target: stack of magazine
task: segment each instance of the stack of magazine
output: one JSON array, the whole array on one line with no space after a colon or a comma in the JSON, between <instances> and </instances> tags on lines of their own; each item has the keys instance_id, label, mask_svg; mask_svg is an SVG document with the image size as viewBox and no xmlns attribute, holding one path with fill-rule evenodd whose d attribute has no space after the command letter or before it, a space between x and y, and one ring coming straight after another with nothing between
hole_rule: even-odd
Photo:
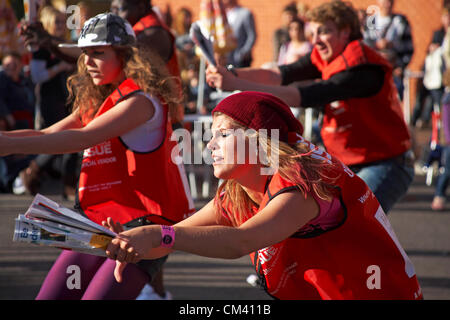
<instances>
[{"instance_id":1,"label":"stack of magazine","mask_svg":"<svg viewBox=\"0 0 450 320\"><path fill-rule=\"evenodd\" d=\"M39 194L37 194L30 206L24 215L20 215L15 220L14 241L57 247L63 249L67 249L100 256L106 256L105 250L110 241L116 236L116 233L90 220L84 216L72 210L61 206L57 203Z\"/></svg>"}]
</instances>

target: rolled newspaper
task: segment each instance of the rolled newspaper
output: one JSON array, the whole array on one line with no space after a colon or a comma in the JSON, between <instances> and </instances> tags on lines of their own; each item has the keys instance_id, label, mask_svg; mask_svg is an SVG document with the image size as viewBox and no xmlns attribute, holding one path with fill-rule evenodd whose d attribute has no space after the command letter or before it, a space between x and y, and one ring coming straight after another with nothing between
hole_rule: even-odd
<instances>
[{"instance_id":1,"label":"rolled newspaper","mask_svg":"<svg viewBox=\"0 0 450 320\"><path fill-rule=\"evenodd\" d=\"M86 253L99 256L106 256L105 251L108 244L112 239L111 237L102 235L94 234L89 235L87 234L65 233L61 231L52 232L48 230L49 228L44 228L24 219L19 216L16 220L13 241L17 242L21 242L54 247L62 249L67 249Z\"/></svg>"},{"instance_id":2,"label":"rolled newspaper","mask_svg":"<svg viewBox=\"0 0 450 320\"><path fill-rule=\"evenodd\" d=\"M56 203L46 198L41 195L37 195L30 206L25 215L19 215L15 220L15 225L13 241L22 242L68 249L100 256L106 256L105 251L109 242L113 239L116 234L108 229L93 222L79 214L69 209L60 206Z\"/></svg>"}]
</instances>

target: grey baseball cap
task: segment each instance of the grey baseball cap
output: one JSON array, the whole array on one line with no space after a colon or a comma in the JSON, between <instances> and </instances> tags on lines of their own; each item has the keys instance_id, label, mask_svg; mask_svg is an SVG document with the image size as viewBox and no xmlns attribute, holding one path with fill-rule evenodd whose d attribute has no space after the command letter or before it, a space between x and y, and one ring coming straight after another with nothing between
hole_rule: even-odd
<instances>
[{"instance_id":1,"label":"grey baseball cap","mask_svg":"<svg viewBox=\"0 0 450 320\"><path fill-rule=\"evenodd\" d=\"M135 43L136 37L131 25L127 21L120 17L111 13L103 13L95 16L86 21L81 32L77 44L59 44L59 47L71 48L76 47L82 48L83 47L117 45L127 45Z\"/></svg>"}]
</instances>

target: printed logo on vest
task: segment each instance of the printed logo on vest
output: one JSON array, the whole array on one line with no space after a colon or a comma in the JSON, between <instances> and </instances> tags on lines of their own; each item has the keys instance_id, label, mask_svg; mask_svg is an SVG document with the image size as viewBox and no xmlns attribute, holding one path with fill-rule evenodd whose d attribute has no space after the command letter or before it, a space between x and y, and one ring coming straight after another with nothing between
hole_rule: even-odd
<instances>
[{"instance_id":1,"label":"printed logo on vest","mask_svg":"<svg viewBox=\"0 0 450 320\"><path fill-rule=\"evenodd\" d=\"M266 248L265 248L258 251L258 255L261 265L262 265L269 261L274 257L278 250L277 248L271 246Z\"/></svg>"},{"instance_id":2,"label":"printed logo on vest","mask_svg":"<svg viewBox=\"0 0 450 320\"><path fill-rule=\"evenodd\" d=\"M112 154L111 141L106 141L95 146L84 150L83 157L86 158L96 156L101 156L105 155Z\"/></svg>"}]
</instances>

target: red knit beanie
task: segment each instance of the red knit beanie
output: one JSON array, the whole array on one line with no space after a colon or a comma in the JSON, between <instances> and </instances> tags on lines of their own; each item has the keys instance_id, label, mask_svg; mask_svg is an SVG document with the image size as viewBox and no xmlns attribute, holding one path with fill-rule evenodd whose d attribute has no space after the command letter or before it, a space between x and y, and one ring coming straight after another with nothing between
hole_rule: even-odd
<instances>
[{"instance_id":1,"label":"red knit beanie","mask_svg":"<svg viewBox=\"0 0 450 320\"><path fill-rule=\"evenodd\" d=\"M296 133L303 134L303 125L296 119L291 110L282 100L270 94L259 92L249 91L245 91L231 95L224 99L213 109L212 114L219 112L224 114L230 117L246 127L257 131L260 129L266 129L269 137L271 129L278 129L280 141L289 143L289 136Z\"/></svg>"}]
</instances>

